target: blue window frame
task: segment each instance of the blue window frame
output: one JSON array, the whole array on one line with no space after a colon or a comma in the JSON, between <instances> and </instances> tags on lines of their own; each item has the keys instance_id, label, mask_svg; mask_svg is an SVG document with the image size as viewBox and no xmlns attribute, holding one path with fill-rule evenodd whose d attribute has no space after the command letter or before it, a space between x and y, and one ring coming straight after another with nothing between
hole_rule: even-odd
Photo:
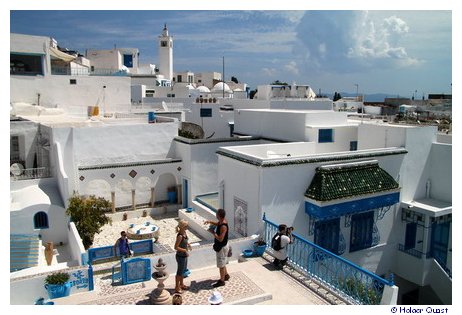
<instances>
[{"instance_id":1,"label":"blue window frame","mask_svg":"<svg viewBox=\"0 0 462 315\"><path fill-rule=\"evenodd\" d=\"M129 67L127 68L132 68L133 66L133 56L130 54L124 54L123 57L123 62L124 66Z\"/></svg>"},{"instance_id":2,"label":"blue window frame","mask_svg":"<svg viewBox=\"0 0 462 315\"><path fill-rule=\"evenodd\" d=\"M314 239L314 243L330 251L335 254L338 254L339 248L339 242L340 222L340 218L333 219L320 221L315 222L315 228Z\"/></svg>"},{"instance_id":3,"label":"blue window frame","mask_svg":"<svg viewBox=\"0 0 462 315\"><path fill-rule=\"evenodd\" d=\"M357 151L357 141L350 141L350 151Z\"/></svg>"},{"instance_id":4,"label":"blue window frame","mask_svg":"<svg viewBox=\"0 0 462 315\"><path fill-rule=\"evenodd\" d=\"M416 241L417 223L413 222L409 222L411 223L407 223L406 228L405 241L405 245L404 243L405 250L407 250L415 248Z\"/></svg>"},{"instance_id":5,"label":"blue window frame","mask_svg":"<svg viewBox=\"0 0 462 315\"><path fill-rule=\"evenodd\" d=\"M319 129L318 136L318 142L321 143L326 143L333 142L333 129Z\"/></svg>"},{"instance_id":6,"label":"blue window frame","mask_svg":"<svg viewBox=\"0 0 462 315\"><path fill-rule=\"evenodd\" d=\"M33 219L34 221L34 229L42 229L49 228L48 219L48 217L46 213L44 212L39 212L35 214Z\"/></svg>"},{"instance_id":7,"label":"blue window frame","mask_svg":"<svg viewBox=\"0 0 462 315\"><path fill-rule=\"evenodd\" d=\"M201 108L200 111L200 117L212 117L212 109L210 108Z\"/></svg>"},{"instance_id":8,"label":"blue window frame","mask_svg":"<svg viewBox=\"0 0 462 315\"><path fill-rule=\"evenodd\" d=\"M363 249L368 248L372 246L373 234L374 211L370 211L368 212L352 215L351 222L350 250L350 252L357 251Z\"/></svg>"}]
</instances>

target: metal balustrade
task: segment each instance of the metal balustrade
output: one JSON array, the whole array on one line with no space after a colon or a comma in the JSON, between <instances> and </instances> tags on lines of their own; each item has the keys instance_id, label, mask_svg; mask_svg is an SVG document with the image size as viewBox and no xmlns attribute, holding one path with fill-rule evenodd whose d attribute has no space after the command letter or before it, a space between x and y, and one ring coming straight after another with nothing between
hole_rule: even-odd
<instances>
[{"instance_id":1,"label":"metal balustrade","mask_svg":"<svg viewBox=\"0 0 462 315\"><path fill-rule=\"evenodd\" d=\"M51 75L61 75L84 76L127 76L130 74L122 70L98 68L91 70L87 68L77 68L63 67L59 67L53 66L51 70Z\"/></svg>"},{"instance_id":2,"label":"metal balustrade","mask_svg":"<svg viewBox=\"0 0 462 315\"><path fill-rule=\"evenodd\" d=\"M405 253L415 257L421 260L422 256L428 256L428 253L424 253L420 251L415 249L416 248L408 248L407 250L403 244L398 244L398 250Z\"/></svg>"},{"instance_id":3,"label":"metal balustrade","mask_svg":"<svg viewBox=\"0 0 462 315\"><path fill-rule=\"evenodd\" d=\"M378 276L373 273L358 266L349 261L326 250L294 233L292 233L292 244L288 245L287 251L288 255L288 260L295 268L311 277L316 279L335 292L347 297L353 303L369 305L380 304L383 292L385 286L393 286L393 280L388 281ZM265 215L263 216L264 226L264 239L267 244L271 244L271 239L278 230L278 225L266 219ZM269 247L268 250L273 251Z\"/></svg>"},{"instance_id":4,"label":"metal balustrade","mask_svg":"<svg viewBox=\"0 0 462 315\"><path fill-rule=\"evenodd\" d=\"M49 170L49 168L45 167L41 167L39 168L28 168L23 170L20 175L14 175L10 173L10 179L15 180L21 180L36 179L41 178L50 177Z\"/></svg>"}]
</instances>

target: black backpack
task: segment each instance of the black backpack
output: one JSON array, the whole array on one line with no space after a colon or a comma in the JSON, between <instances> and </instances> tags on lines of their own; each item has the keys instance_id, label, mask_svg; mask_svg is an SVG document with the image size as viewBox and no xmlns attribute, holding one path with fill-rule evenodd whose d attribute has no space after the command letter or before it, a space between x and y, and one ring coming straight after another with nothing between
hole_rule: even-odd
<instances>
[{"instance_id":1,"label":"black backpack","mask_svg":"<svg viewBox=\"0 0 462 315\"><path fill-rule=\"evenodd\" d=\"M276 233L273 237L271 243L271 247L276 251L278 251L282 249L281 242L281 235L278 233Z\"/></svg>"}]
</instances>

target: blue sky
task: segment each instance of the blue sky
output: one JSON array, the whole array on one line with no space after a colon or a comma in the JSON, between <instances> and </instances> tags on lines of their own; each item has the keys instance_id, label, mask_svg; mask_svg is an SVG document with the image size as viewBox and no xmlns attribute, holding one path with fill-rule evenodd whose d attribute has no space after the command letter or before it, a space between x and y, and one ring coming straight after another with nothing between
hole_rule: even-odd
<instances>
[{"instance_id":1,"label":"blue sky","mask_svg":"<svg viewBox=\"0 0 462 315\"><path fill-rule=\"evenodd\" d=\"M448 10L407 11L402 10L342 11L323 10L309 11L284 11L280 10L258 11L223 10L155 11L146 10L132 11L76 11L70 10L40 11L10 10L10 32L54 37L60 46L84 53L86 48L109 49L115 46L139 48L141 63L158 63L157 38L166 22L174 41L174 71L191 71L195 72L222 71L222 55L226 62L226 79L235 76L239 81L248 83L252 89L261 84L267 84L275 80L311 85L315 92L331 93L338 91L355 93L357 83L361 94L386 93L392 96L411 96L417 90L418 97L432 93L451 93L452 75L452 13Z\"/></svg>"}]
</instances>

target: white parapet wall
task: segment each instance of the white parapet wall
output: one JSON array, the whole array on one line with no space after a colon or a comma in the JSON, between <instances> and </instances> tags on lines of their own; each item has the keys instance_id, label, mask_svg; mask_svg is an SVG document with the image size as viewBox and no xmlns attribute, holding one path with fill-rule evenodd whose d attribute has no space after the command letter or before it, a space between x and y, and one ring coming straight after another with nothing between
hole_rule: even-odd
<instances>
[{"instance_id":1,"label":"white parapet wall","mask_svg":"<svg viewBox=\"0 0 462 315\"><path fill-rule=\"evenodd\" d=\"M399 288L398 287L394 285L395 286L385 286L384 289L382 296L381 303L379 304L384 305L397 305L398 295Z\"/></svg>"}]
</instances>

